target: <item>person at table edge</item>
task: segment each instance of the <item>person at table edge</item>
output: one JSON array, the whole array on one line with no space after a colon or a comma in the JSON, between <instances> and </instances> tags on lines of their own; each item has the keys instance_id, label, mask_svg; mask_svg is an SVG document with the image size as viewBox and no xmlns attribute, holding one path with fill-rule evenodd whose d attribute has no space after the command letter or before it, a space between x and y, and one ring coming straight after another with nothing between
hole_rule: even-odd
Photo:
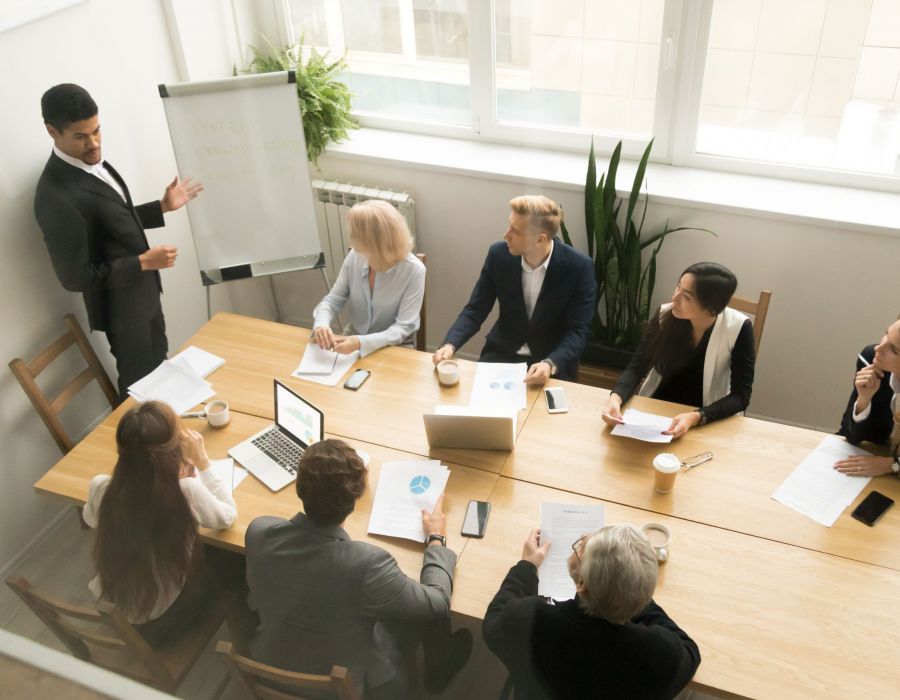
<instances>
[{"instance_id":1,"label":"person at table edge","mask_svg":"<svg viewBox=\"0 0 900 700\"><path fill-rule=\"evenodd\" d=\"M662 305L657 313L653 315L633 357L613 388L602 419L610 426L622 422L621 406L632 396L641 380L640 395L699 408L675 416L665 433L680 438L691 428L744 411L749 403L754 376L755 356L752 324L745 315L727 306L737 286L737 279L729 269L717 263L702 262L691 265L682 273L670 303Z\"/></svg>"},{"instance_id":2,"label":"person at table edge","mask_svg":"<svg viewBox=\"0 0 900 700\"><path fill-rule=\"evenodd\" d=\"M477 332L492 309L495 301L499 301L499 318L487 336L480 358L482 362L528 362L526 383L543 384L552 376L570 380L576 379L578 360L586 345L595 308L596 286L591 259L555 238L564 217L560 207L547 197L526 195L510 200L509 226L502 241L490 245L481 273L469 300L433 356L435 364L448 359Z\"/></svg>"},{"instance_id":3,"label":"person at table edge","mask_svg":"<svg viewBox=\"0 0 900 700\"><path fill-rule=\"evenodd\" d=\"M867 364L857 357L857 371L852 392L843 416L839 433L847 438L849 443L858 444L864 441L890 444L890 456L861 455L848 457L835 463L835 469L851 476L877 476L894 473L900 476L900 374L900 317L887 329L879 344L866 346L860 354Z\"/></svg>"}]
</instances>

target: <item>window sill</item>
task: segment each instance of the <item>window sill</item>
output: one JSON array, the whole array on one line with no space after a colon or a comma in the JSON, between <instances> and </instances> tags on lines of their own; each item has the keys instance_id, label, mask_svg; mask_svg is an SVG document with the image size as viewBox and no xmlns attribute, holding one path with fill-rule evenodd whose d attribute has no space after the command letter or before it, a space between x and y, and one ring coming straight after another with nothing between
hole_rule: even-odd
<instances>
[{"instance_id":1,"label":"window sill","mask_svg":"<svg viewBox=\"0 0 900 700\"><path fill-rule=\"evenodd\" d=\"M830 228L900 236L900 195L891 193L651 163L646 171L652 202L808 224ZM369 128L353 131L348 141L327 147L329 157L382 163L440 172L508 181L516 181L581 191L586 170L586 154L579 154ZM620 186L633 182L636 162L622 160L617 178L620 197L629 193ZM608 159L597 158L598 174L607 168Z\"/></svg>"}]
</instances>

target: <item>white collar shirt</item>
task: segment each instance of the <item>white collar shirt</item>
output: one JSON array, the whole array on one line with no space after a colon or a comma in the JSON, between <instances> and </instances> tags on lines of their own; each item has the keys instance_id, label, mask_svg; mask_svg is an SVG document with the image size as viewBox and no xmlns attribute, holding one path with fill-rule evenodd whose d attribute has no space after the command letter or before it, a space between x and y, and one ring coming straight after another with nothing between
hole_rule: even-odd
<instances>
[{"instance_id":1,"label":"white collar shirt","mask_svg":"<svg viewBox=\"0 0 900 700\"><path fill-rule=\"evenodd\" d=\"M535 268L530 267L526 261L524 255L521 257L522 275L522 287L527 316L530 322L545 279L550 260L552 256L555 243L551 240L550 252L542 264ZM527 357L532 354L526 342L516 353Z\"/></svg>"},{"instance_id":2,"label":"white collar shirt","mask_svg":"<svg viewBox=\"0 0 900 700\"><path fill-rule=\"evenodd\" d=\"M85 172L96 177L113 188L119 195L123 201L127 203L127 198L120 184L104 165L104 161L101 161L94 165L90 165L79 159L74 158L62 152L54 144L53 151L56 156L65 162L84 171Z\"/></svg>"}]
</instances>

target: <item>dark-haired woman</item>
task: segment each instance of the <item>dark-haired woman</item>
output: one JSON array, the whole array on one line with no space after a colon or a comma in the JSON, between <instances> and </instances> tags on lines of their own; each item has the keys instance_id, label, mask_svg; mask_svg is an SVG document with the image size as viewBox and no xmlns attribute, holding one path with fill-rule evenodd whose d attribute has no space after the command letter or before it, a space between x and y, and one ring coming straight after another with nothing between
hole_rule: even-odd
<instances>
[{"instance_id":1,"label":"dark-haired woman","mask_svg":"<svg viewBox=\"0 0 900 700\"><path fill-rule=\"evenodd\" d=\"M97 530L94 553L97 576L88 584L96 599L114 603L152 645L160 644L190 627L214 597L215 579L203 558L204 550L199 540L198 525L218 530L231 526L237 514L229 486L211 470L202 436L195 431L182 429L173 410L166 404L150 401L129 410L120 420L116 435L118 459L112 476L98 475L91 481L83 519Z\"/></svg>"},{"instance_id":2,"label":"dark-haired woman","mask_svg":"<svg viewBox=\"0 0 900 700\"><path fill-rule=\"evenodd\" d=\"M609 426L622 422L621 406L630 399L641 380L640 395L697 407L697 409L677 415L664 433L679 439L691 428L744 411L749 403L754 375L755 356L752 324L746 316L726 306L738 285L734 274L724 266L715 263L703 262L689 266L681 275L670 304L664 304L651 320L634 356L614 387L606 406L603 419Z\"/></svg>"}]
</instances>

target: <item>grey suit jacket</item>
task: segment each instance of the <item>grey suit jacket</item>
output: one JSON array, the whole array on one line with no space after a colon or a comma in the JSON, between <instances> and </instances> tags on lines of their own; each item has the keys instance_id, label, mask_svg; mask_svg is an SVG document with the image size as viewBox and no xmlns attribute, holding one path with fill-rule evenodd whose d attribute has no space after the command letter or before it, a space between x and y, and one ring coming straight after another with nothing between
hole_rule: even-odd
<instances>
[{"instance_id":1,"label":"grey suit jacket","mask_svg":"<svg viewBox=\"0 0 900 700\"><path fill-rule=\"evenodd\" d=\"M379 621L427 622L448 616L456 554L445 547L426 547L419 583L405 575L389 552L368 543L353 541L340 526L318 526L301 512L290 520L267 516L254 519L246 533L246 555L251 607L259 611L260 627L250 644L253 659L289 670L327 674L333 664L349 667L356 680L367 687L376 687L392 681L402 663L396 645Z\"/></svg>"}]
</instances>

